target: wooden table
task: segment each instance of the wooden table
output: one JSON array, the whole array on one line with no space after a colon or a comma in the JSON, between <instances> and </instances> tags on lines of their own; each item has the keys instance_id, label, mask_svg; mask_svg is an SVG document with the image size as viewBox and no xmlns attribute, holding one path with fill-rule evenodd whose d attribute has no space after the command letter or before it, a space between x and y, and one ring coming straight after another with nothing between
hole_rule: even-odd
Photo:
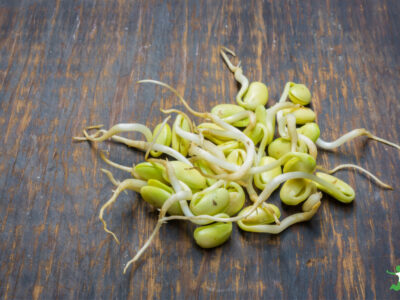
<instances>
[{"instance_id":1,"label":"wooden table","mask_svg":"<svg viewBox=\"0 0 400 300\"><path fill-rule=\"evenodd\" d=\"M193 224L173 221L163 226L156 240L137 265L126 275L121 274L124 265L143 244L155 226L157 213L132 192L122 195L105 217L122 242L119 247L104 231L98 217L99 208L110 197L113 186L99 168L107 167L89 143L72 143L72 137L80 134L85 126L101 123L108 127L121 122L140 122L152 127L163 119L160 108L184 108L172 94L155 86L134 84L138 79L151 78L166 82L177 88L195 109L206 111L218 103L232 103L239 87L218 54L220 46L236 49L248 78L267 82L271 103L276 103L286 81L304 82L313 93L313 104L324 139L331 140L354 128L365 127L382 137L399 143L400 81L399 1L193 1L54 1L0 1L0 123L2 142L0 146L0 299L170 299L212 298L233 299L396 299L400 294L388 288L398 280L396 276L385 274L400 264L399 150L360 137L332 152L320 151L318 163L328 167L343 163L355 163L366 168L394 186L394 191L381 189L365 176L349 171L342 171L337 175L355 187L357 194L354 204L343 205L325 195L320 211L311 221L294 226L277 236L242 232L236 228L229 242L215 250L203 250L195 245L192 238ZM142 153L111 143L104 143L98 147L110 150L112 160L127 165L143 160ZM130 177L122 171L112 170L118 179ZM271 202L279 204L278 195L273 196Z\"/></svg>"}]
</instances>

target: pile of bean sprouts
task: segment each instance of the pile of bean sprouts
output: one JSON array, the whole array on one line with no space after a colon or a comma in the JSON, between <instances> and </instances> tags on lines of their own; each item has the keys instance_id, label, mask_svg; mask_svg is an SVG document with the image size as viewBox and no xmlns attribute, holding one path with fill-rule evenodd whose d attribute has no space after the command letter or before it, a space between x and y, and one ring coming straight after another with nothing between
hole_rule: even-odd
<instances>
[{"instance_id":1,"label":"pile of bean sprouts","mask_svg":"<svg viewBox=\"0 0 400 300\"><path fill-rule=\"evenodd\" d=\"M149 246L163 224L171 220L186 220L198 225L194 233L194 239L199 246L205 248L217 247L229 239L232 231L232 223L236 223L243 231L277 234L294 224L309 220L314 216L320 207L322 195L321 191L344 203L350 203L355 197L355 192L347 183L331 175L342 168L353 168L367 175L383 188L391 188L365 169L352 164L344 164L330 170L316 164L318 149L332 150L357 137L364 136L400 149L400 146L378 137L364 129L356 129L331 142L321 140L319 128L315 121L315 114L310 107L311 94L305 85L292 82L287 83L278 102L267 108L268 88L261 82L249 83L240 64L234 65L227 55L236 56L234 52L226 48L221 48L221 56L240 84L240 89L236 97L237 104L230 103L217 105L209 112L199 112L192 109L181 95L171 85L155 80L140 80L140 84L150 83L166 88L178 97L188 113L176 109L162 110L167 117L152 130L143 124L133 123L120 123L105 131L101 126L91 126L83 129L83 137L75 137L74 141L86 141L97 143L109 140L127 145L145 152L145 162L132 167L124 166L110 160L105 153L100 152L101 158L109 165L127 172L134 178L117 181L109 170L101 169L116 187L111 197L101 208L99 216L105 230L119 243L117 236L109 229L103 217L105 210L116 201L120 193L128 189L140 193L145 201L159 209L159 216L154 231L138 252L125 266L124 274L132 263L136 262ZM272 193L281 186L280 197L283 203L299 207L300 212L288 216L280 221L280 208L268 202ZM118 134L137 131L144 136L144 140L132 140ZM191 116L197 117L206 122L196 125ZM175 115L172 127L167 123ZM246 206L246 198L252 203Z\"/></svg>"}]
</instances>

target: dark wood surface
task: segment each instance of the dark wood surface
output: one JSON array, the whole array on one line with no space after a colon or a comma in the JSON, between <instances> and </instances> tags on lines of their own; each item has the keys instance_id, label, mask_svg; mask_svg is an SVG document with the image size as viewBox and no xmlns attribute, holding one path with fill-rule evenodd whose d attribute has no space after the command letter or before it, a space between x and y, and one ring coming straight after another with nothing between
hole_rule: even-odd
<instances>
[{"instance_id":1,"label":"dark wood surface","mask_svg":"<svg viewBox=\"0 0 400 300\"><path fill-rule=\"evenodd\" d=\"M292 227L278 236L244 233L235 228L230 242L214 250L203 250L194 245L192 236L193 224L173 221L165 225L150 249L127 275L122 274L123 266L143 244L155 225L157 214L132 192L122 195L105 217L122 242L118 245L103 230L97 216L101 206L111 195L112 185L99 169L106 166L88 143L72 143L72 136L81 134L83 126L102 123L107 127L120 122L140 122L152 127L163 119L160 108L182 107L173 95L154 86L134 84L139 79L150 78L164 81L177 88L196 110L210 110L214 104L233 102L238 86L218 54L221 45L236 49L249 79L266 81L270 92L270 103L276 102L286 81L302 82L310 87L323 139L330 140L354 128L365 127L384 138L400 143L399 105L400 41L400 1L141 1L32 1L2 0L0 4L0 170L0 299L189 299L193 298L244 299L399 299L400 293L388 289L398 278L385 273L400 264L400 244L399 151L362 137L332 152L320 152L319 163L330 168L341 163L356 163L370 170L395 187L393 191L382 190L364 176L354 172L342 171L337 174L356 189L357 195L354 204L343 205L325 196L319 213L309 222ZM101 147L110 150L112 160L128 165L143 160L143 154L112 143L104 143ZM118 179L128 178L125 172L112 170ZM271 201L279 203L275 194Z\"/></svg>"}]
</instances>

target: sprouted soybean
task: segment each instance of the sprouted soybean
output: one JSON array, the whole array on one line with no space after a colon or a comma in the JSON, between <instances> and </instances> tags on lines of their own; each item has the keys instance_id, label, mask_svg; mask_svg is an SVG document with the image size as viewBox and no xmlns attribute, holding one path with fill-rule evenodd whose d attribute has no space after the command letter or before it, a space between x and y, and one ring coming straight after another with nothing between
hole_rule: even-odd
<instances>
[{"instance_id":1,"label":"sprouted soybean","mask_svg":"<svg viewBox=\"0 0 400 300\"><path fill-rule=\"evenodd\" d=\"M332 174L341 169L350 168L357 170L372 178L381 188L392 188L364 168L351 164L343 164L331 170L316 164L318 149L332 150L357 137L364 136L399 149L399 145L378 137L364 129L356 129L331 142L324 141L320 136L320 129L315 121L315 112L307 106L311 101L311 94L306 85L292 82L287 82L278 103L266 108L269 96L267 86L260 82L249 83L240 64L234 65L226 54L236 56L234 52L226 48L221 48L221 56L241 86L236 98L237 104L228 103L215 106L210 112L201 113L192 109L181 95L168 84L154 80L140 80L139 84L150 83L164 87L176 95L191 115L202 118L205 122L196 126L190 116L176 109L160 110L169 116L152 130L143 124L123 123L112 126L109 130L102 129L102 125L86 127L83 131L83 137L75 137L74 141L86 141L97 143L110 139L145 152L145 161L135 166L124 166L112 161L101 151L100 156L109 165L127 172L133 177L119 182L109 170L101 169L116 187L111 197L100 209L99 217L106 231L119 243L117 236L108 227L103 217L105 210L113 204L121 193L130 190L138 192L147 203L160 210L156 228L134 258L125 265L124 272L143 254L157 234L162 224L170 220L186 220L198 225L193 234L195 242L202 248L211 248L219 246L228 240L232 231L232 223L237 223L240 229L251 232L277 234L294 224L310 220L317 212L321 204L322 194L319 190L344 203L352 202L356 196L352 187ZM270 196L281 184L280 197L283 203L294 206L302 204L300 211L281 220L281 212L277 206L268 202ZM132 140L117 134L137 131L144 135L145 140ZM245 190L252 203L245 207ZM177 114L172 126L168 124L171 114ZM278 124L278 136L274 136L276 123ZM157 158L162 154L166 155L165 159ZM92 135L89 130L96 130Z\"/></svg>"}]
</instances>

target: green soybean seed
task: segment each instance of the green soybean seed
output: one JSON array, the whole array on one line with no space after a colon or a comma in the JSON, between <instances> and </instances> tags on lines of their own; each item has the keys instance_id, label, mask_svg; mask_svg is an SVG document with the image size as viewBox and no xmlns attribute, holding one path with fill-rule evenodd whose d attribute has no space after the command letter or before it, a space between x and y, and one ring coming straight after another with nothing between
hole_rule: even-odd
<instances>
[{"instance_id":1,"label":"green soybean seed","mask_svg":"<svg viewBox=\"0 0 400 300\"><path fill-rule=\"evenodd\" d=\"M149 162L144 162L137 164L134 168L134 173L136 173L140 178L144 180L155 179L165 183L168 182L164 179L163 174L165 171L165 167L157 163Z\"/></svg>"},{"instance_id":2,"label":"green soybean seed","mask_svg":"<svg viewBox=\"0 0 400 300\"><path fill-rule=\"evenodd\" d=\"M207 139L218 145L219 145L229 140L229 138L220 137L220 136L217 137L206 131L202 132L202 134L206 139ZM213 123L202 123L197 126L197 129L208 129L224 131L224 129L217 125Z\"/></svg>"},{"instance_id":3,"label":"green soybean seed","mask_svg":"<svg viewBox=\"0 0 400 300\"><path fill-rule=\"evenodd\" d=\"M305 153L299 153L297 157L292 158L284 164L283 171L284 173L293 172L300 172L313 173L315 170L316 166L316 162L314 158L310 155Z\"/></svg>"},{"instance_id":4,"label":"green soybean seed","mask_svg":"<svg viewBox=\"0 0 400 300\"><path fill-rule=\"evenodd\" d=\"M242 144L240 142L231 140L233 141L228 141L218 145L218 149L219 147L223 152L225 155L229 155L233 150L238 149L242 149L244 148Z\"/></svg>"},{"instance_id":5,"label":"green soybean seed","mask_svg":"<svg viewBox=\"0 0 400 300\"><path fill-rule=\"evenodd\" d=\"M256 123L255 127L248 133L245 134L253 141L253 143L256 145L261 141L264 135L264 129L262 123Z\"/></svg>"},{"instance_id":6,"label":"green soybean seed","mask_svg":"<svg viewBox=\"0 0 400 300\"><path fill-rule=\"evenodd\" d=\"M217 247L221 245L227 241L231 235L232 231L232 223L230 222L224 223L218 222L209 225L197 227L194 232L194 237L196 244L203 248L212 248Z\"/></svg>"},{"instance_id":7,"label":"green soybean seed","mask_svg":"<svg viewBox=\"0 0 400 300\"><path fill-rule=\"evenodd\" d=\"M254 182L257 188L263 190L268 183L269 182L274 178L279 175L282 174L282 170L280 166L277 166L277 167L271 170L261 173L255 174L254 178ZM261 159L259 166L262 166L267 165L273 162L276 162L276 159L272 157L266 156Z\"/></svg>"},{"instance_id":8,"label":"green soybean seed","mask_svg":"<svg viewBox=\"0 0 400 300\"><path fill-rule=\"evenodd\" d=\"M317 172L316 175L318 177L334 186L337 189L332 189L328 187L330 186L325 185L325 186L319 183L315 183L317 184L317 188L328 194L336 199L341 202L345 203L349 203L353 201L355 197L355 192L353 188L343 181L331 175L325 173Z\"/></svg>"},{"instance_id":9,"label":"green soybean seed","mask_svg":"<svg viewBox=\"0 0 400 300\"><path fill-rule=\"evenodd\" d=\"M168 185L167 185L160 181L155 179L149 179L147 183L148 186L151 186L160 188L172 194L174 191L172 187Z\"/></svg>"},{"instance_id":10,"label":"green soybean seed","mask_svg":"<svg viewBox=\"0 0 400 300\"><path fill-rule=\"evenodd\" d=\"M180 161L171 161L170 163L174 169L177 179L185 183L188 187L194 191L204 189L207 185L206 179L200 172L189 165ZM170 182L165 170L162 174L165 181Z\"/></svg>"},{"instance_id":11,"label":"green soybean seed","mask_svg":"<svg viewBox=\"0 0 400 300\"><path fill-rule=\"evenodd\" d=\"M153 132L153 137L154 135L155 137L161 128L161 131L158 135L156 142L157 144L161 144L166 146L170 146L172 138L172 132L170 127L167 122L166 124L160 123L155 128ZM149 152L153 157L157 157L161 155L163 153L156 151L153 150Z\"/></svg>"},{"instance_id":12,"label":"green soybean seed","mask_svg":"<svg viewBox=\"0 0 400 300\"><path fill-rule=\"evenodd\" d=\"M233 149L227 157L227 161L231 163L233 163L239 166L242 165L246 158L246 151L242 149Z\"/></svg>"},{"instance_id":13,"label":"green soybean seed","mask_svg":"<svg viewBox=\"0 0 400 300\"><path fill-rule=\"evenodd\" d=\"M148 185L141 188L140 193L144 201L157 208L161 208L166 200L172 196L172 193L171 193L164 189L156 186L152 186ZM183 213L180 206L178 202L176 202L168 209L168 213L171 215L183 215Z\"/></svg>"},{"instance_id":14,"label":"green soybean seed","mask_svg":"<svg viewBox=\"0 0 400 300\"><path fill-rule=\"evenodd\" d=\"M194 162L194 165L201 170L202 173L206 175L215 175L215 174L210 167L209 163L205 160L198 160ZM207 185L210 186L216 182L217 180L207 176L205 177L206 179Z\"/></svg>"},{"instance_id":15,"label":"green soybean seed","mask_svg":"<svg viewBox=\"0 0 400 300\"><path fill-rule=\"evenodd\" d=\"M266 85L261 82L252 82L250 85L243 98L243 103L244 101L243 107L250 110L255 110L257 106L261 105L265 106L267 104L268 100L268 89Z\"/></svg>"},{"instance_id":16,"label":"green soybean seed","mask_svg":"<svg viewBox=\"0 0 400 300\"><path fill-rule=\"evenodd\" d=\"M214 106L211 111L211 113L216 115L220 118L223 119L234 115L241 112L245 111L246 110L242 107L238 105L232 104L221 104ZM233 122L232 125L236 127L244 127L248 126L249 122L249 118L246 118L241 120Z\"/></svg>"},{"instance_id":17,"label":"green soybean seed","mask_svg":"<svg viewBox=\"0 0 400 300\"><path fill-rule=\"evenodd\" d=\"M233 216L243 208L245 201L245 194L243 188L238 184L234 182L229 182L226 187L228 191L229 195L229 203L224 212L225 213L230 216Z\"/></svg>"},{"instance_id":18,"label":"green soybean seed","mask_svg":"<svg viewBox=\"0 0 400 300\"><path fill-rule=\"evenodd\" d=\"M283 114L285 115L289 114L289 113L294 115L296 120L296 124L299 125L301 125L312 122L314 121L316 116L314 111L312 109L304 107L301 107L297 108L292 108L283 110Z\"/></svg>"},{"instance_id":19,"label":"green soybean seed","mask_svg":"<svg viewBox=\"0 0 400 300\"><path fill-rule=\"evenodd\" d=\"M275 222L275 220L272 214L264 207L257 207L257 209L247 217L244 219L240 221L244 223L244 224L248 226L255 225L270 224ZM275 213L275 214L279 220L281 214L279 208L276 206L272 204L267 204ZM252 206L247 206L249 207L246 207L240 211L239 216L246 214L251 208L252 210ZM238 222L239 228L240 226L240 222Z\"/></svg>"},{"instance_id":20,"label":"green soybean seed","mask_svg":"<svg viewBox=\"0 0 400 300\"><path fill-rule=\"evenodd\" d=\"M308 88L303 84L292 84L289 90L289 95L288 93L289 98L293 103L303 105L308 105L311 101L311 94Z\"/></svg>"},{"instance_id":21,"label":"green soybean seed","mask_svg":"<svg viewBox=\"0 0 400 300\"><path fill-rule=\"evenodd\" d=\"M229 203L229 192L224 188L218 188L218 189L205 193L206 194L201 193L195 194L190 202L190 208L194 215L214 215L223 212L227 207Z\"/></svg>"},{"instance_id":22,"label":"green soybean seed","mask_svg":"<svg viewBox=\"0 0 400 300\"><path fill-rule=\"evenodd\" d=\"M287 205L297 205L302 202L306 200L316 188L316 185L312 182L306 179L301 178L299 179L291 179L285 182L282 186L280 193L280 197L281 201Z\"/></svg>"},{"instance_id":23,"label":"green soybean seed","mask_svg":"<svg viewBox=\"0 0 400 300\"><path fill-rule=\"evenodd\" d=\"M312 122L311 123L307 123L301 127L297 129L297 132L309 138L315 143L319 137L320 135L320 131L319 127L316 123Z\"/></svg>"},{"instance_id":24,"label":"green soybean seed","mask_svg":"<svg viewBox=\"0 0 400 300\"><path fill-rule=\"evenodd\" d=\"M284 155L290 152L291 152L291 141L280 137L274 140L269 144L268 149L268 155L276 159L278 159ZM300 152L306 153L307 151L307 147L304 143L300 141L297 151Z\"/></svg>"}]
</instances>

